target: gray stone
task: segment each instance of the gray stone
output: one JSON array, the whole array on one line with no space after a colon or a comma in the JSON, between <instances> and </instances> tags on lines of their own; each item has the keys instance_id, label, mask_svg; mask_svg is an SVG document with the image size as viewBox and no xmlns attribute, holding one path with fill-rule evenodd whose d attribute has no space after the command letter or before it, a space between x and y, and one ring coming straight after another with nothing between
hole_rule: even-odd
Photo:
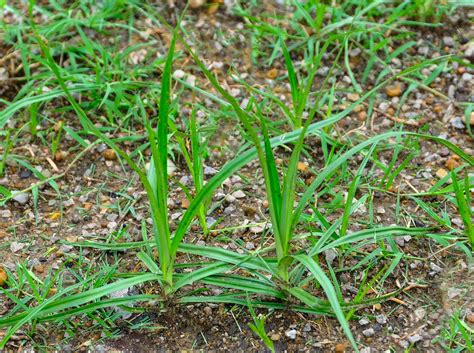
<instances>
[{"instance_id":1,"label":"gray stone","mask_svg":"<svg viewBox=\"0 0 474 353\"><path fill-rule=\"evenodd\" d=\"M423 308L419 308L414 311L415 315L415 316L417 320L418 321L422 320L426 315L426 310Z\"/></svg>"},{"instance_id":2,"label":"gray stone","mask_svg":"<svg viewBox=\"0 0 474 353\"><path fill-rule=\"evenodd\" d=\"M285 333L285 335L289 338L293 340L295 340L297 335L297 331L294 329L290 329L292 330L287 330Z\"/></svg>"},{"instance_id":3,"label":"gray stone","mask_svg":"<svg viewBox=\"0 0 474 353\"><path fill-rule=\"evenodd\" d=\"M350 50L349 54L351 57L355 57L359 55L360 55L361 51L361 49L359 48L355 48L351 50Z\"/></svg>"},{"instance_id":4,"label":"gray stone","mask_svg":"<svg viewBox=\"0 0 474 353\"><path fill-rule=\"evenodd\" d=\"M449 299L452 299L461 295L463 291L459 288L449 288L447 294Z\"/></svg>"},{"instance_id":5,"label":"gray stone","mask_svg":"<svg viewBox=\"0 0 474 353\"><path fill-rule=\"evenodd\" d=\"M10 210L8 209L4 209L6 210L0 210L0 218L8 218L12 217L12 214Z\"/></svg>"},{"instance_id":6,"label":"gray stone","mask_svg":"<svg viewBox=\"0 0 474 353\"><path fill-rule=\"evenodd\" d=\"M69 207L73 205L75 204L73 203L75 203L73 199L71 199L73 198L69 199L63 202L63 204L65 207Z\"/></svg>"},{"instance_id":7,"label":"gray stone","mask_svg":"<svg viewBox=\"0 0 474 353\"><path fill-rule=\"evenodd\" d=\"M454 85L450 85L448 88L448 95L450 98L454 98L456 90L456 87Z\"/></svg>"},{"instance_id":8,"label":"gray stone","mask_svg":"<svg viewBox=\"0 0 474 353\"><path fill-rule=\"evenodd\" d=\"M401 340L399 343L400 346L405 349L409 347L409 342L405 340Z\"/></svg>"},{"instance_id":9,"label":"gray stone","mask_svg":"<svg viewBox=\"0 0 474 353\"><path fill-rule=\"evenodd\" d=\"M234 197L238 199L241 199L246 197L246 195L242 190L238 190L236 191L231 195Z\"/></svg>"},{"instance_id":10,"label":"gray stone","mask_svg":"<svg viewBox=\"0 0 474 353\"><path fill-rule=\"evenodd\" d=\"M381 324L382 325L386 323L387 321L387 317L385 315L381 314L379 315L377 315L376 318L377 323Z\"/></svg>"},{"instance_id":11,"label":"gray stone","mask_svg":"<svg viewBox=\"0 0 474 353\"><path fill-rule=\"evenodd\" d=\"M59 251L59 252L66 253L70 252L73 248L73 246L65 244L64 244L60 246Z\"/></svg>"},{"instance_id":12,"label":"gray stone","mask_svg":"<svg viewBox=\"0 0 474 353\"><path fill-rule=\"evenodd\" d=\"M229 194L225 196L225 200L230 203L232 203L236 201L236 197L235 197L231 194Z\"/></svg>"},{"instance_id":13,"label":"gray stone","mask_svg":"<svg viewBox=\"0 0 474 353\"><path fill-rule=\"evenodd\" d=\"M179 70L175 70L173 74L173 77L177 79L181 79L185 76L185 72L183 70L177 69Z\"/></svg>"},{"instance_id":14,"label":"gray stone","mask_svg":"<svg viewBox=\"0 0 474 353\"><path fill-rule=\"evenodd\" d=\"M404 247L405 246L405 242L403 237L397 237L396 236L395 241L400 247Z\"/></svg>"},{"instance_id":15,"label":"gray stone","mask_svg":"<svg viewBox=\"0 0 474 353\"><path fill-rule=\"evenodd\" d=\"M215 219L212 217L207 217L206 219L206 223L207 227L211 227L216 223L216 219Z\"/></svg>"},{"instance_id":16,"label":"gray stone","mask_svg":"<svg viewBox=\"0 0 474 353\"><path fill-rule=\"evenodd\" d=\"M337 252L333 249L329 249L324 251L324 254L327 262L332 265L332 264L337 257Z\"/></svg>"},{"instance_id":17,"label":"gray stone","mask_svg":"<svg viewBox=\"0 0 474 353\"><path fill-rule=\"evenodd\" d=\"M437 273L439 273L443 271L443 269L439 266L436 264L432 262L430 264L431 271L432 270Z\"/></svg>"},{"instance_id":18,"label":"gray stone","mask_svg":"<svg viewBox=\"0 0 474 353\"><path fill-rule=\"evenodd\" d=\"M455 42L453 38L449 36L445 36L444 38L443 36L443 44L446 46L453 47L455 46Z\"/></svg>"},{"instance_id":19,"label":"gray stone","mask_svg":"<svg viewBox=\"0 0 474 353\"><path fill-rule=\"evenodd\" d=\"M29 194L28 193L24 193L18 192L20 193L13 193L14 195L12 199L22 205L24 205L28 202L29 198Z\"/></svg>"},{"instance_id":20,"label":"gray stone","mask_svg":"<svg viewBox=\"0 0 474 353\"><path fill-rule=\"evenodd\" d=\"M10 249L12 253L16 253L24 248L26 245L25 243L21 243L14 241L10 243Z\"/></svg>"},{"instance_id":21,"label":"gray stone","mask_svg":"<svg viewBox=\"0 0 474 353\"><path fill-rule=\"evenodd\" d=\"M219 171L214 168L209 166L206 166L204 169L204 174L207 175L214 175Z\"/></svg>"},{"instance_id":22,"label":"gray stone","mask_svg":"<svg viewBox=\"0 0 474 353\"><path fill-rule=\"evenodd\" d=\"M375 334L375 330L373 328L369 328L365 330L362 333L363 335L367 337L371 337Z\"/></svg>"},{"instance_id":23,"label":"gray stone","mask_svg":"<svg viewBox=\"0 0 474 353\"><path fill-rule=\"evenodd\" d=\"M390 105L389 103L384 101L385 102L381 102L378 107L381 111L386 112Z\"/></svg>"},{"instance_id":24,"label":"gray stone","mask_svg":"<svg viewBox=\"0 0 474 353\"><path fill-rule=\"evenodd\" d=\"M245 247L247 250L251 250L255 249L255 247L254 243L250 242L247 242L245 246Z\"/></svg>"},{"instance_id":25,"label":"gray stone","mask_svg":"<svg viewBox=\"0 0 474 353\"><path fill-rule=\"evenodd\" d=\"M422 340L423 338L422 336L418 334L413 334L415 335L410 336L408 339L411 344L414 344Z\"/></svg>"},{"instance_id":26,"label":"gray stone","mask_svg":"<svg viewBox=\"0 0 474 353\"><path fill-rule=\"evenodd\" d=\"M451 125L455 128L460 129L462 129L466 126L463 123L461 118L460 117L456 117L451 120Z\"/></svg>"},{"instance_id":27,"label":"gray stone","mask_svg":"<svg viewBox=\"0 0 474 353\"><path fill-rule=\"evenodd\" d=\"M428 55L429 51L429 47L425 46L421 47L419 47L418 50L418 54L425 56Z\"/></svg>"},{"instance_id":28,"label":"gray stone","mask_svg":"<svg viewBox=\"0 0 474 353\"><path fill-rule=\"evenodd\" d=\"M474 42L472 42L468 44L467 48L466 48L464 53L465 57L470 58L474 58Z\"/></svg>"}]
</instances>

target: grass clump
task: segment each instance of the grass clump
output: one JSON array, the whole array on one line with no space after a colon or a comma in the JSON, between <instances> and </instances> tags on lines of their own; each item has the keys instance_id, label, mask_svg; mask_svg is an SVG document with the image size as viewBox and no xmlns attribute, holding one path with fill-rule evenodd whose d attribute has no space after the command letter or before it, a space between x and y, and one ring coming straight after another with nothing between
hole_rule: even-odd
<instances>
[{"instance_id":1,"label":"grass clump","mask_svg":"<svg viewBox=\"0 0 474 353\"><path fill-rule=\"evenodd\" d=\"M387 50L386 30L406 23L392 15L384 25L377 24L377 18L389 10L379 1L333 7L317 1L304 3L294 2L295 14L290 21L291 29L272 25L252 15L251 8L237 8L236 13L246 20L255 41L274 41L267 63L271 64L281 58L285 68L283 78L288 84L290 103L268 90L248 83L235 72L228 72L246 89L247 105L232 95L188 42L180 16L175 27L169 26L153 7L133 2L124 2L97 15L85 4L77 4L73 11L43 25L35 24L32 3L28 22L11 31L11 36L31 35L31 44L18 43L24 62L24 71L31 91L24 89L0 114L0 127L5 126L16 112L29 111L27 126L33 136L40 138L39 121L43 119L40 107L53 100L65 99L62 109L77 119L82 131L75 131L60 122L58 131L51 132L50 149L55 155L66 133L84 152L103 142L133 171L145 191L152 224L150 233L144 220L141 226L142 242L70 242L81 249L92 248L107 251L134 251L146 270L142 272L119 272L116 265L74 273L79 282L65 287L60 279L61 269L42 282L22 263L15 274L8 272L8 287L0 289L15 305L0 322L0 327L8 328L0 345L1 349L19 328L27 324L33 327L48 322L58 322L82 315L96 316L102 309L119 306L130 312L144 312L136 303L153 303L158 311L192 303L225 303L248 307L253 321L250 327L271 351L276 350L265 330L266 315L257 315L254 309L285 310L335 317L354 350L359 348L348 323L358 310L398 294L402 290L369 297L369 289L377 284L381 286L406 256L393 241L400 236L429 237L443 246L453 242L468 253L473 247L471 198L472 176L460 173L474 165L473 158L450 141L418 131L395 130L364 137L341 134L336 125L361 105L367 104L369 113L373 112L375 94L396 80L408 83L405 97L417 87L426 87L442 73L449 61L447 56L419 62L400 70L391 70L390 62L417 43L410 41L396 50ZM260 245L256 250L239 252L207 244L199 245L187 242L186 237L192 235L191 226L198 223L205 239L212 233L207 221L214 192L231 176L254 160L258 161L257 174L262 176L268 207L268 228L259 238ZM407 225L379 225L373 220L374 192L388 192L401 174L420 153L419 140L427 140L444 146L459 157L460 165L426 192L407 195L439 224L438 228ZM118 17L121 26L134 33L133 13L141 14L170 35L166 53L143 67L131 67L124 64L125 52L112 56L104 46L86 36L85 28L101 30L103 22L111 26ZM205 181L204 166L207 145L201 141L200 126L213 123L198 121L197 112L203 105L181 101L179 86L184 85L194 95L217 102L221 114L242 131L243 145L234 158L227 161L213 177ZM168 171L172 148L184 159L194 185L181 187L190 203L173 229L168 207L171 181ZM327 259L328 252L345 256L358 253L356 269L364 268L362 282L352 302L344 297L338 277L346 268ZM187 52L212 89L203 89L172 77L174 63ZM422 199L426 196L446 197L458 210L464 224L463 233L451 226ZM57 42L48 39L59 27L62 32L74 29L85 47L61 53ZM345 69L355 99L340 110L334 104L341 95L334 71ZM304 158L311 159L313 152L309 140L316 135L321 146L321 167L313 167L313 178L307 180L299 165ZM355 47L370 57L361 78L355 74L349 57ZM355 211L369 205L370 220L364 228L353 231L351 225ZM109 295L146 283L153 288L154 294L138 294L117 298ZM1 176L13 142L19 136L7 132L0 168ZM48 183L61 195L55 176L47 177L38 172L41 182L31 188L38 194L40 185ZM192 108L183 130L176 117L185 104ZM333 54L332 66L319 80L323 59ZM11 190L1 187L3 205L15 196ZM378 67L371 90L362 89L374 69ZM420 71L432 65L438 66L429 77L420 76ZM29 72L33 64L41 67L41 75L34 79ZM123 148L123 141L140 144L132 153ZM379 157L384 150L393 150L392 159L388 162ZM390 11L407 15L406 8L400 5ZM60 55L68 55L70 66L61 65ZM254 48L254 60L266 54ZM124 133L126 137L111 137L114 131ZM381 269L375 266L376 261L387 262ZM468 332L457 324L464 339ZM221 294L209 294L217 286ZM301 23L312 30L301 30ZM187 262L176 262L181 255ZM48 84L54 88L42 92ZM348 166L356 160L356 169ZM452 185L443 185L451 177ZM88 16L74 16L75 11ZM141 49L139 44L128 51ZM296 63L298 54L304 59ZM159 77L151 74L159 69Z\"/></svg>"}]
</instances>

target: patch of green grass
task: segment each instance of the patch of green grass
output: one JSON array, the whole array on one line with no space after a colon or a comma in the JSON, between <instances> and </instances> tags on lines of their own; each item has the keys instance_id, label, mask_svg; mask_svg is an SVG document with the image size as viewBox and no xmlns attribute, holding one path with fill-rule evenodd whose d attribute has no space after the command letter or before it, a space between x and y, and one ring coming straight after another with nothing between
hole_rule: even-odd
<instances>
[{"instance_id":1,"label":"patch of green grass","mask_svg":"<svg viewBox=\"0 0 474 353\"><path fill-rule=\"evenodd\" d=\"M7 40L20 52L26 84L0 114L0 129L23 112L23 127L14 137L6 132L0 176L8 157L34 173L41 181L23 191L32 191L36 208L41 185L48 184L61 196L61 190L55 180L62 176L45 177L24 160L9 152L25 130L55 154L67 134L76 145L76 160L99 143L104 143L116 152L125 172L132 171L143 187L153 223L151 230L142 221L140 242L132 242L124 227L106 237L71 244L111 252L114 264L73 271L74 284L66 286L62 279L65 269L50 273L43 281L22 263L15 273L9 273L8 286L0 290L13 304L13 308L0 322L8 330L0 347L21 327L27 325L32 336L38 323L53 322L72 334L79 328L70 318L89 317L109 336L114 335L115 314L109 308L119 306L126 311L139 312L144 302L152 302L160 311L170 304L225 303L248 307L254 320L252 328L271 350L272 344L265 332L264 317L257 317L253 308L282 309L336 317L355 351L359 348L347 323L359 308L388 299L394 292L376 298L368 297L369 288L382 287L405 259L411 259L394 242L396 236L430 237L443 247L454 243L469 253L468 242L472 248L470 196L472 177L457 178L464 169L474 166L473 158L447 140L402 129L366 136L341 134L337 123L351 114L356 107L366 102L370 117L378 91L396 79L408 83L402 103L415 88L427 88L446 68L448 58L442 57L408 65L393 71L390 62L407 57L405 52L416 44L409 31L400 31L393 38L407 41L393 51L387 33L409 23L404 19L410 10L405 4L390 6L379 0L331 6L319 1L291 2L295 10L291 20L277 14L252 15L256 1L236 11L246 22L254 43L253 60L264 57L268 66L280 61L287 71L277 79L288 84L289 103L265 87L258 87L235 74L235 81L241 85L249 99L245 108L208 68L197 50L193 50L179 24L171 29L153 7L126 0L96 5L93 1L75 2L66 10L62 1L43 6L31 2L30 13L21 24L4 26ZM259 164L256 176L262 175L269 207L269 226L256 250L236 252L209 245L190 244L185 241L192 224L199 224L204 237L210 233L205 218L213 211L212 196L225 180L256 159ZM379 225L374 216L374 192L386 194L420 153L420 140L436 142L459 156L464 164L423 193L397 194L397 220L410 219L395 226ZM222 117L242 131L242 146L215 176L205 181L203 169L210 147L204 132L213 130ZM168 211L169 189L177 184L168 174L168 160L184 160L193 181L193 188L180 185L190 204L172 231ZM145 35L134 25L137 17L145 17L171 35L165 54L130 60L140 49L164 44L151 35L134 45L132 37ZM174 62L189 54L210 85L203 89L172 77ZM336 275L343 271L358 271L366 267L354 301L346 301ZM416 228L400 203L401 197L414 201L433 223L433 227ZM464 233L452 226L446 213L440 213L438 203L425 198L435 195L458 208L465 226ZM145 272L123 273L117 269L121 261L120 251L136 250ZM157 295L140 294L118 298L110 297L111 293L150 282L160 289ZM368 64L363 72L356 73L349 58L352 49L360 49ZM110 205L122 214L133 213L134 200L124 192L118 192L125 204ZM51 105L65 122L58 131L37 129L42 124L53 126L59 122L47 115ZM359 230L350 229L356 212L364 206L368 210ZM349 91L359 93L358 99L342 108L336 102ZM212 108L185 101L187 93L214 102ZM302 159L309 160L313 179L306 179L297 166ZM341 88L333 73L342 70L350 82L350 88ZM353 255L359 262L350 269L343 268L342 259ZM8 188L0 187L2 205L14 196ZM328 57L334 59L322 80L317 76ZM328 250L338 254L335 264L321 260ZM218 286L223 292L219 295L205 295L207 286ZM428 78L420 74L422 68L438 65ZM35 24L32 12L44 14L45 21ZM199 109L206 111L207 121L200 122L196 117ZM188 263L175 263L179 253L190 257ZM310 144L320 144L321 154L316 156ZM369 80L375 83L369 91L361 89ZM79 258L70 260L89 265L80 253ZM108 43L103 41L112 33L118 36ZM375 250L367 251L365 245L378 244ZM119 47L124 40L130 44L125 50ZM230 233L240 225L221 230ZM464 340L467 331L457 328L460 333ZM391 159L380 158L389 150ZM70 45L61 44L72 39L77 40ZM184 50L175 50L177 41ZM451 177L453 185L444 184ZM123 183L131 187L133 180Z\"/></svg>"},{"instance_id":2,"label":"patch of green grass","mask_svg":"<svg viewBox=\"0 0 474 353\"><path fill-rule=\"evenodd\" d=\"M459 311L452 314L447 322L440 332L439 337L433 341L437 343L444 349L451 352L459 352L472 351L474 348L474 329L466 321Z\"/></svg>"}]
</instances>

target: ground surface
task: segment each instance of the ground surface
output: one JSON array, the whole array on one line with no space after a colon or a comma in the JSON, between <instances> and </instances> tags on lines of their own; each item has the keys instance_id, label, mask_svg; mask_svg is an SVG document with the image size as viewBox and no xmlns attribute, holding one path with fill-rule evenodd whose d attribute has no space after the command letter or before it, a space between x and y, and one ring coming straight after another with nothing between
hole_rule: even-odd
<instances>
[{"instance_id":1,"label":"ground surface","mask_svg":"<svg viewBox=\"0 0 474 353\"><path fill-rule=\"evenodd\" d=\"M59 121L77 132L81 128L71 111L61 109L66 102L59 98L41 106L43 139L31 136L26 129L16 137L10 153L37 168L45 175L56 175L60 196L47 183L39 187L37 198L29 191L27 198L8 202L0 208L0 264L14 274L22 262L39 278L45 278L52 271L61 269L64 282L75 283L81 270L116 263L121 271L144 271L134 251L108 252L71 246L74 242L89 241L121 242L142 240L141 222L148 219L148 206L137 177L100 143L84 151L65 131L54 154L50 148ZM428 352L443 351L457 346L444 336L455 316L474 326L474 265L462 250L447 238L444 245L431 238L397 237L396 244L404 255L388 277L369 290L372 297L394 292L390 299L358 310L350 326L364 352L388 350ZM448 139L472 156L474 146L472 137L462 120L465 110L458 102L474 102L473 56L468 57L474 34L473 13L463 9L442 18L442 25L434 28L400 26L396 30L410 32L406 37L386 34L392 51L411 41L416 42L387 64L396 72L427 59L449 54L468 61L464 64L451 60L430 84L417 86L404 98L409 82L398 80L391 89L402 91L393 95L385 87L372 97L374 110L363 104L333 127L335 137L349 144L389 130L419 131ZM167 313L135 314L124 319L115 314L76 318L66 325L38 325L34 336L25 326L9 341L8 348L32 347L42 350L58 348L71 351L89 350L134 352L183 349L262 351L265 347L246 325L252 320L245 308L221 304L197 304L169 309ZM228 78L227 70L238 72L250 86L262 87L290 101L283 58L279 57L269 65L265 58L272 54L271 46L262 35L259 58L252 59L254 29L249 26L249 17L233 14L232 9L223 6L211 15L206 8L192 9L186 16L184 25L188 40L219 77L228 81L228 88L241 102L249 98L241 84ZM409 197L397 197L397 191L403 194L425 192L443 177L445 172L462 165L459 158L435 142L419 141L418 151L395 179L392 188L385 192L369 187L361 188L356 198L370 192L370 200L352 215L351 231L360 230L370 223L424 227L439 227L431 213ZM256 163L251 163L216 191L209 216L218 221L208 238L204 238L197 224L186 238L186 242L207 243L242 252L253 250L260 245L262 232L268 220L263 179ZM278 351L349 351L350 347L336 320L327 317L276 310L268 315L266 329ZM357 266L363 258L379 245L371 245L350 253L338 251L332 259L344 298L353 300L363 278L373 276L393 261L389 256ZM241 130L224 113L215 113L209 126L209 153L205 162L207 179L236 153L243 142ZM18 54L7 56L14 51L6 40L0 47L0 62L5 78L0 78L0 95L3 100L12 101L22 88L24 72ZM155 29L143 14L136 14L134 26L144 33L158 32L157 42L134 51L127 58L131 71L165 53L169 38L166 31ZM179 219L188 202L177 182L185 183L190 174L183 159L176 153L169 206L172 219ZM24 190L38 182L38 177L20 164L9 161L0 184L11 190ZM450 223L450 229L462 230L463 224L457 210L444 196L430 196L423 199L428 208ZM317 137L309 137L302 179L311 180L324 166L322 143ZM352 91L351 80L343 69L336 69L338 94L335 109L342 109L361 95ZM349 179L320 198L321 207L327 209L327 220L341 216L341 197ZM213 91L185 53L174 63L174 70L184 70L186 80L192 75L203 90ZM371 55L354 49L347 59L358 82ZM281 27L292 12L290 7L269 5L250 9L249 13L259 17L258 11L279 14ZM18 111L7 127L18 130L29 118L29 111ZM119 52L145 39L133 35L131 41L109 40ZM127 136L128 131L143 132L143 126L131 123L126 129L112 128L110 136ZM0 295L0 315L7 314L12 306L10 299ZM389 163L393 154L392 148L379 151L378 160ZM363 93L376 85L374 72L361 85ZM328 54L318 77L321 81L335 56ZM421 70L422 77L429 77L438 67L435 63ZM213 109L215 103L200 97L204 112ZM190 92L180 92L183 102L197 100ZM180 8L161 7L172 18ZM288 159L288 151L278 149L279 159ZM347 167L356 170L361 160L356 158ZM113 36L93 35L91 30L90 36L101 41ZM118 28L111 33L118 37L128 35ZM131 141L126 147L131 152L138 143ZM133 288L153 292L153 288ZM401 151L401 157L410 153Z\"/></svg>"}]
</instances>

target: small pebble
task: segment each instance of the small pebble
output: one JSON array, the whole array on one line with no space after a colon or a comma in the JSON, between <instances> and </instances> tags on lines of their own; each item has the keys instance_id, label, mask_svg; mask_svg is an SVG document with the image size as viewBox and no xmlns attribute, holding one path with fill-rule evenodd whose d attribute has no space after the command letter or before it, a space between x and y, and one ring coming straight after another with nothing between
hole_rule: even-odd
<instances>
[{"instance_id":1,"label":"small pebble","mask_svg":"<svg viewBox=\"0 0 474 353\"><path fill-rule=\"evenodd\" d=\"M445 169L441 168L436 171L436 176L440 179L441 179L447 176L448 174L448 173Z\"/></svg>"},{"instance_id":2,"label":"small pebble","mask_svg":"<svg viewBox=\"0 0 474 353\"><path fill-rule=\"evenodd\" d=\"M380 325L386 324L387 320L387 317L385 315L381 314L379 315L377 315L376 318L377 323L382 324Z\"/></svg>"},{"instance_id":3,"label":"small pebble","mask_svg":"<svg viewBox=\"0 0 474 353\"><path fill-rule=\"evenodd\" d=\"M337 252L333 249L329 249L324 251L324 254L327 262L332 265L332 264L337 257Z\"/></svg>"},{"instance_id":4,"label":"small pebble","mask_svg":"<svg viewBox=\"0 0 474 353\"><path fill-rule=\"evenodd\" d=\"M27 193L20 193L22 192L15 194L12 199L17 202L21 205L25 205L28 202L29 198L29 194Z\"/></svg>"},{"instance_id":5,"label":"small pebble","mask_svg":"<svg viewBox=\"0 0 474 353\"><path fill-rule=\"evenodd\" d=\"M398 83L395 83L386 87L386 94L390 97L396 97L400 96L403 92L403 86L402 84L397 82Z\"/></svg>"},{"instance_id":6,"label":"small pebble","mask_svg":"<svg viewBox=\"0 0 474 353\"><path fill-rule=\"evenodd\" d=\"M414 311L416 317L418 321L422 320L426 315L426 310L423 308L419 308Z\"/></svg>"},{"instance_id":7,"label":"small pebble","mask_svg":"<svg viewBox=\"0 0 474 353\"><path fill-rule=\"evenodd\" d=\"M360 95L356 93L349 93L347 96L348 100L353 101L351 102L355 102L360 99Z\"/></svg>"},{"instance_id":8,"label":"small pebble","mask_svg":"<svg viewBox=\"0 0 474 353\"><path fill-rule=\"evenodd\" d=\"M173 76L176 79L181 79L185 76L185 72L182 70L179 69L174 71Z\"/></svg>"},{"instance_id":9,"label":"small pebble","mask_svg":"<svg viewBox=\"0 0 474 353\"><path fill-rule=\"evenodd\" d=\"M33 172L28 169L26 170L22 170L20 174L20 178L25 179L26 179L32 176Z\"/></svg>"},{"instance_id":10,"label":"small pebble","mask_svg":"<svg viewBox=\"0 0 474 353\"><path fill-rule=\"evenodd\" d=\"M246 195L242 190L238 190L236 191L231 195L237 199L241 199L246 197Z\"/></svg>"},{"instance_id":11,"label":"small pebble","mask_svg":"<svg viewBox=\"0 0 474 353\"><path fill-rule=\"evenodd\" d=\"M219 171L214 168L209 166L205 166L204 170L204 174L207 175L214 175Z\"/></svg>"},{"instance_id":12,"label":"small pebble","mask_svg":"<svg viewBox=\"0 0 474 353\"><path fill-rule=\"evenodd\" d=\"M8 218L12 217L12 214L10 210L8 209L4 209L6 210L0 210L0 218Z\"/></svg>"},{"instance_id":13,"label":"small pebble","mask_svg":"<svg viewBox=\"0 0 474 353\"><path fill-rule=\"evenodd\" d=\"M443 43L444 45L449 47L453 47L455 46L455 42L453 38L449 36L445 36L444 38L443 36Z\"/></svg>"},{"instance_id":14,"label":"small pebble","mask_svg":"<svg viewBox=\"0 0 474 353\"><path fill-rule=\"evenodd\" d=\"M474 111L470 113L469 120L469 125L474 126ZM467 125L467 123L468 123L465 115L464 113L461 117L461 121L465 124Z\"/></svg>"},{"instance_id":15,"label":"small pebble","mask_svg":"<svg viewBox=\"0 0 474 353\"><path fill-rule=\"evenodd\" d=\"M35 264L33 267L34 271L38 273L44 273L44 265L40 264Z\"/></svg>"},{"instance_id":16,"label":"small pebble","mask_svg":"<svg viewBox=\"0 0 474 353\"><path fill-rule=\"evenodd\" d=\"M366 337L371 337L375 334L375 330L373 328L369 328L365 330L361 333Z\"/></svg>"},{"instance_id":17,"label":"small pebble","mask_svg":"<svg viewBox=\"0 0 474 353\"><path fill-rule=\"evenodd\" d=\"M247 250L251 250L255 249L255 245L251 242L247 242L245 246L245 247Z\"/></svg>"},{"instance_id":18,"label":"small pebble","mask_svg":"<svg viewBox=\"0 0 474 353\"><path fill-rule=\"evenodd\" d=\"M0 286L3 286L6 282L8 278L8 276L6 272L3 267L0 267Z\"/></svg>"},{"instance_id":19,"label":"small pebble","mask_svg":"<svg viewBox=\"0 0 474 353\"><path fill-rule=\"evenodd\" d=\"M279 341L281 337L280 334L276 333L275 333L271 335L270 338L273 341Z\"/></svg>"},{"instance_id":20,"label":"small pebble","mask_svg":"<svg viewBox=\"0 0 474 353\"><path fill-rule=\"evenodd\" d=\"M418 50L418 54L425 56L429 53L429 47L425 46L421 47L419 47Z\"/></svg>"},{"instance_id":21,"label":"small pebble","mask_svg":"<svg viewBox=\"0 0 474 353\"><path fill-rule=\"evenodd\" d=\"M103 155L105 159L110 161L112 160L116 160L117 158L117 156L114 150L112 149L107 149L103 151Z\"/></svg>"},{"instance_id":22,"label":"small pebble","mask_svg":"<svg viewBox=\"0 0 474 353\"><path fill-rule=\"evenodd\" d=\"M421 335L417 334L410 336L408 339L411 344L414 344L422 340L424 338Z\"/></svg>"},{"instance_id":23,"label":"small pebble","mask_svg":"<svg viewBox=\"0 0 474 353\"><path fill-rule=\"evenodd\" d=\"M277 69L276 68L272 68L274 69L269 70L266 75L268 79L272 79L272 80L276 78L277 77L279 73Z\"/></svg>"},{"instance_id":24,"label":"small pebble","mask_svg":"<svg viewBox=\"0 0 474 353\"><path fill-rule=\"evenodd\" d=\"M206 220L206 224L208 228L212 227L216 222L216 221L217 220L212 217L207 217Z\"/></svg>"},{"instance_id":25,"label":"small pebble","mask_svg":"<svg viewBox=\"0 0 474 353\"><path fill-rule=\"evenodd\" d=\"M293 340L295 340L297 335L297 331L294 329L290 329L292 330L287 330L285 333L285 335L289 338Z\"/></svg>"},{"instance_id":26,"label":"small pebble","mask_svg":"<svg viewBox=\"0 0 474 353\"><path fill-rule=\"evenodd\" d=\"M16 253L24 248L26 245L25 243L21 243L14 241L10 243L10 249L12 253Z\"/></svg>"},{"instance_id":27,"label":"small pebble","mask_svg":"<svg viewBox=\"0 0 474 353\"><path fill-rule=\"evenodd\" d=\"M208 306L207 305L204 309L204 313L209 316L213 315L212 314L212 308Z\"/></svg>"}]
</instances>

